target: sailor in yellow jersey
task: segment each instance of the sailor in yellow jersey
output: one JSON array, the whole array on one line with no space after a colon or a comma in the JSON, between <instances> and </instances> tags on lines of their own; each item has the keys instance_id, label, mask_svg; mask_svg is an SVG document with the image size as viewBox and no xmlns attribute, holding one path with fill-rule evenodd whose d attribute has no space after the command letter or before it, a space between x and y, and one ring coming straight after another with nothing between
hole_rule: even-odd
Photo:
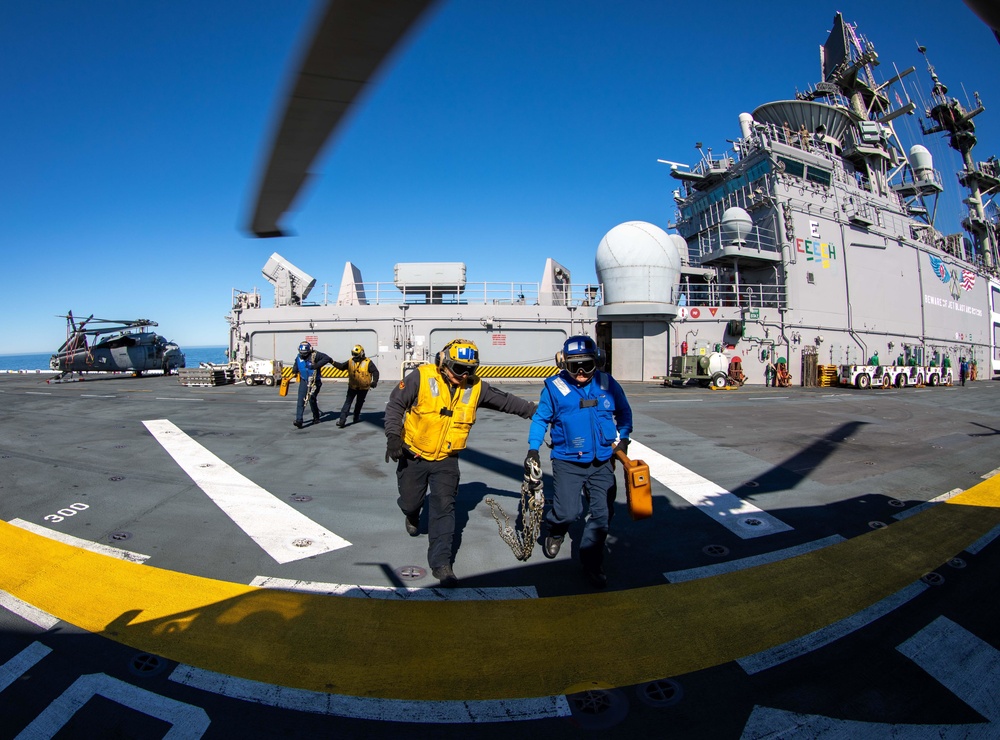
<instances>
[{"instance_id":1,"label":"sailor in yellow jersey","mask_svg":"<svg viewBox=\"0 0 1000 740\"><path fill-rule=\"evenodd\" d=\"M348 389L346 399L341 411L337 426L341 428L345 426L352 404L356 401L353 417L354 424L359 422L362 408L369 390L376 388L379 378L379 371L370 358L366 357L364 347L356 344L352 349L351 358L346 362L333 361L332 364L337 370L348 371Z\"/></svg>"},{"instance_id":2,"label":"sailor in yellow jersey","mask_svg":"<svg viewBox=\"0 0 1000 740\"><path fill-rule=\"evenodd\" d=\"M456 339L447 344L437 355L434 364L424 364L409 373L391 393L386 407L384 423L387 440L386 461L397 461L398 504L405 517L405 529L410 536L418 536L420 513L426 498L428 511L428 563L434 576L444 587L453 587L458 584L452 568L452 548L455 525L455 503L460 477L457 455L466 445L468 434L476 419L477 408L483 407L531 419L537 404L492 387L474 374L479 364L478 348L472 341Z\"/></svg>"}]
</instances>

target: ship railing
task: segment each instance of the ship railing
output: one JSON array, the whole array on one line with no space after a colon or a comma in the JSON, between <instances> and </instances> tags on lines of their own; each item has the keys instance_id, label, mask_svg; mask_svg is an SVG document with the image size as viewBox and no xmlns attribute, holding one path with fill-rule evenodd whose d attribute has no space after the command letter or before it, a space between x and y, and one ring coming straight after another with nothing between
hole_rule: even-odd
<instances>
[{"instance_id":1,"label":"ship railing","mask_svg":"<svg viewBox=\"0 0 1000 740\"><path fill-rule=\"evenodd\" d=\"M697 264L700 265L701 259L721 250L725 247L738 246L741 252L780 254L781 248L774 229L755 224L749 233L741 240L736 240L729 234L724 234L722 224L718 223L697 234L696 245L697 255L690 255L697 258Z\"/></svg>"},{"instance_id":2,"label":"ship railing","mask_svg":"<svg viewBox=\"0 0 1000 740\"><path fill-rule=\"evenodd\" d=\"M708 283L700 284L682 285L681 292L684 296L684 306L708 306L737 307L747 309L787 309L785 285L755 283L727 284Z\"/></svg>"},{"instance_id":3,"label":"ship railing","mask_svg":"<svg viewBox=\"0 0 1000 740\"><path fill-rule=\"evenodd\" d=\"M775 142L825 156L827 152L818 146L814 135L806 131L794 129L790 126L779 126L769 122L754 122L754 133L749 137L738 141L739 147L745 157L760 148Z\"/></svg>"},{"instance_id":4,"label":"ship railing","mask_svg":"<svg viewBox=\"0 0 1000 740\"><path fill-rule=\"evenodd\" d=\"M692 173L705 176L714 175L728 171L735 163L734 157L727 155L720 157L713 157L710 151L707 155L704 155L700 161L692 167Z\"/></svg>"},{"instance_id":5,"label":"ship railing","mask_svg":"<svg viewBox=\"0 0 1000 740\"><path fill-rule=\"evenodd\" d=\"M916 179L912 170L910 167L904 167L901 173L899 184L918 188L930 185L939 192L944 189L944 181L940 172L936 169L931 169L923 173L924 176L920 179Z\"/></svg>"},{"instance_id":6,"label":"ship railing","mask_svg":"<svg viewBox=\"0 0 1000 740\"><path fill-rule=\"evenodd\" d=\"M401 288L392 282L366 282L351 284L338 290L336 286L324 285L324 299L317 305L417 305L424 304L447 305L524 305L547 306L598 306L603 302L603 291L599 284L577 284L561 283L546 287L537 283L467 282L461 285L449 284L435 284Z\"/></svg>"}]
</instances>

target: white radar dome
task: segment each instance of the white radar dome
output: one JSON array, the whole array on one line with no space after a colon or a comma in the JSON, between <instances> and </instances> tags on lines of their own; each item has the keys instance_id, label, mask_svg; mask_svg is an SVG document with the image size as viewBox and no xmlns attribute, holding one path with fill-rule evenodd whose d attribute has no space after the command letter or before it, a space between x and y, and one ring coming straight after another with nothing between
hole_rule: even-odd
<instances>
[{"instance_id":1,"label":"white radar dome","mask_svg":"<svg viewBox=\"0 0 1000 740\"><path fill-rule=\"evenodd\" d=\"M919 144L911 147L909 151L909 162L912 169L915 180L933 179L933 157L927 148Z\"/></svg>"},{"instance_id":2,"label":"white radar dome","mask_svg":"<svg viewBox=\"0 0 1000 740\"><path fill-rule=\"evenodd\" d=\"M683 266L689 264L689 250L686 240L681 236L677 234L670 234L669 237L676 247L680 258L680 264Z\"/></svg>"},{"instance_id":3,"label":"white radar dome","mask_svg":"<svg viewBox=\"0 0 1000 740\"><path fill-rule=\"evenodd\" d=\"M751 233L753 225L752 219L748 212L739 207L729 207L723 214L721 225L723 245L746 243L746 237Z\"/></svg>"},{"instance_id":4,"label":"white radar dome","mask_svg":"<svg viewBox=\"0 0 1000 740\"><path fill-rule=\"evenodd\" d=\"M604 305L618 303L652 303L673 304L680 277L681 261L677 243L662 229L650 223L638 221L630 221L616 226L605 235L598 246L595 263L598 280L604 287Z\"/></svg>"}]
</instances>

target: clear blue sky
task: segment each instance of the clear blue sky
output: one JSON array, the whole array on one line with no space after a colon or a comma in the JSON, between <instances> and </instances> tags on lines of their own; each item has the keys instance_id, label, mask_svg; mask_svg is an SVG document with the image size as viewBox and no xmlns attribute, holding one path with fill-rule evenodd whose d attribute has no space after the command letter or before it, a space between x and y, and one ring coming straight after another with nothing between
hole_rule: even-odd
<instances>
[{"instance_id":1,"label":"clear blue sky","mask_svg":"<svg viewBox=\"0 0 1000 740\"><path fill-rule=\"evenodd\" d=\"M636 219L666 226L673 217L672 180L658 158L694 163L696 140L720 154L739 133L737 114L819 82L818 51L838 10L877 46L884 80L912 65L925 96L929 82L915 42L923 43L951 93L964 100L978 89L988 110L978 117L978 161L1000 152L1000 44L960 0L675 3L658 0L443 0L401 47L318 163L319 177L300 199L289 223L297 237L255 241L243 231L266 146L317 3L300 0L232 0L148 2L129 0L5 0L0 5L0 143L3 285L0 295L0 353L51 352L66 338L62 313L157 320L161 333L185 346L225 344L232 289L259 287L268 306L274 293L259 271L274 250L318 279L313 297L322 298L323 282L336 289L348 259L360 267L365 282L392 281L397 261L465 261L468 280L538 282L547 256L568 266L576 283L595 282L594 254L601 237L619 222ZM940 135L923 141L944 170L947 152ZM920 137L915 115L896 124L901 136ZM953 174L946 172L951 202L961 200Z\"/></svg>"}]
</instances>

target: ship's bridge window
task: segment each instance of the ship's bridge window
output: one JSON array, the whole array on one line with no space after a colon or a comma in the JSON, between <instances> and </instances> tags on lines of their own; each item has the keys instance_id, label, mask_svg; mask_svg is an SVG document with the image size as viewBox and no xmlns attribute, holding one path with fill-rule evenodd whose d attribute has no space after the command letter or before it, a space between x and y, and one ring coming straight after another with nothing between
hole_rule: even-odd
<instances>
[{"instance_id":1,"label":"ship's bridge window","mask_svg":"<svg viewBox=\"0 0 1000 740\"><path fill-rule=\"evenodd\" d=\"M831 185L832 173L810 165L807 170L806 177L807 180L823 185L827 186Z\"/></svg>"},{"instance_id":2,"label":"ship's bridge window","mask_svg":"<svg viewBox=\"0 0 1000 740\"><path fill-rule=\"evenodd\" d=\"M821 167L811 164L807 167L803 162L785 157L778 156L778 159L784 166L786 174L805 179L812 182L826 186L830 186L832 179L832 172Z\"/></svg>"},{"instance_id":3,"label":"ship's bridge window","mask_svg":"<svg viewBox=\"0 0 1000 740\"><path fill-rule=\"evenodd\" d=\"M798 177L803 177L805 172L805 166L802 162L778 156L778 160L784 165L784 171L788 174Z\"/></svg>"}]
</instances>

